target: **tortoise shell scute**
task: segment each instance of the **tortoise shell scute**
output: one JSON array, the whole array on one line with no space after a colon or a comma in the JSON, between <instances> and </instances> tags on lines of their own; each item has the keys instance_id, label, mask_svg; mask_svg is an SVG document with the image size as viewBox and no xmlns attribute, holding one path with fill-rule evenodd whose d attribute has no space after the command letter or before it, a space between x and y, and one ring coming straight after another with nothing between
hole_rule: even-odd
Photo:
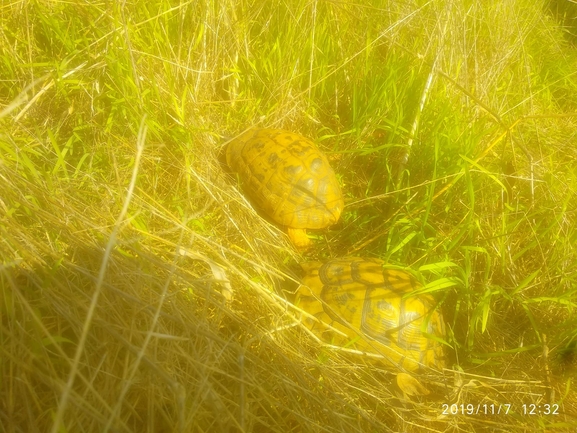
<instances>
[{"instance_id":1,"label":"tortoise shell scute","mask_svg":"<svg viewBox=\"0 0 577 433\"><path fill-rule=\"evenodd\" d=\"M313 142L302 136L287 131L266 129L254 129L243 134L230 142L226 150L227 162L231 169L239 173L244 189L256 205L278 224L296 229L320 229L336 223L344 206L342 193L334 172L325 156Z\"/></svg>"},{"instance_id":2,"label":"tortoise shell scute","mask_svg":"<svg viewBox=\"0 0 577 433\"><path fill-rule=\"evenodd\" d=\"M434 299L428 294L410 295L421 286L410 273L396 269L387 268L381 260L356 258L332 259L325 263L311 262L302 265L305 274L297 293L297 304L302 310L314 315L320 322L305 320L306 325L324 339L334 344L349 346L352 341L357 350L381 354L386 363L409 370L416 370L427 367L440 368L444 366L443 348L438 341L428 338L427 334L443 339L445 334L443 319ZM343 333L331 332L331 327Z\"/></svg>"}]
</instances>

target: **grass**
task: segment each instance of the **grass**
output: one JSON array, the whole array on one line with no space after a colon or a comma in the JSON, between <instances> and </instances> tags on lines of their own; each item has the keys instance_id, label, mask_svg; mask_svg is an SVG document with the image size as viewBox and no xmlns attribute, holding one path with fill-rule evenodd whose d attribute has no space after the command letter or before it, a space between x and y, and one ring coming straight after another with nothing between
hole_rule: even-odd
<instances>
[{"instance_id":1,"label":"grass","mask_svg":"<svg viewBox=\"0 0 577 433\"><path fill-rule=\"evenodd\" d=\"M75 2L17 2L2 4L0 18L0 351L0 431L109 431L345 432L417 431L574 431L577 426L576 366L577 246L577 67L575 5L572 1L459 3L442 1L352 3L348 2L171 2L157 0L135 4ZM297 262L348 255L376 257L417 271L441 302L449 334L450 368L426 379L435 391L429 397L403 397L395 387L394 373L361 357L323 347L295 323L289 301L298 281ZM225 141L251 125L288 128L313 138L327 154L345 192L346 206L340 223L314 235L316 248L304 256L293 250L282 230L258 216L219 160ZM524 405L558 405L558 415L524 414ZM509 414L467 414L468 405L499 409L510 403ZM443 414L443 404L457 405L458 414Z\"/></svg>"}]
</instances>

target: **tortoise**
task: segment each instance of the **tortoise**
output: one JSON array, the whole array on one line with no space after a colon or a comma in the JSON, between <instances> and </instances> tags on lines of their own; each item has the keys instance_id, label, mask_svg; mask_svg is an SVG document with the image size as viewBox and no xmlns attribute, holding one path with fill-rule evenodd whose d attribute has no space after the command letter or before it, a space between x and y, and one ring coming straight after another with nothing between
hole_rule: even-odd
<instances>
[{"instance_id":1,"label":"tortoise","mask_svg":"<svg viewBox=\"0 0 577 433\"><path fill-rule=\"evenodd\" d=\"M302 318L303 324L322 340L330 344L380 356L385 364L410 372L431 368L441 370L445 363L441 341L445 335L444 321L435 301L428 293L410 296L412 292L422 287L409 272L388 266L380 259L349 257L333 259L323 263L311 262L301 264L305 274L297 291L295 305L301 310L311 315Z\"/></svg>"},{"instance_id":2,"label":"tortoise","mask_svg":"<svg viewBox=\"0 0 577 433\"><path fill-rule=\"evenodd\" d=\"M284 130L266 129L252 129L232 140L228 145L226 151L226 160L229 167L239 175L243 188L254 204L276 223L286 228L290 239L297 248L304 249L310 245L310 241L306 234L306 229L321 229L337 223L344 205L343 198L337 178L326 157L312 141L301 135Z\"/></svg>"}]
</instances>

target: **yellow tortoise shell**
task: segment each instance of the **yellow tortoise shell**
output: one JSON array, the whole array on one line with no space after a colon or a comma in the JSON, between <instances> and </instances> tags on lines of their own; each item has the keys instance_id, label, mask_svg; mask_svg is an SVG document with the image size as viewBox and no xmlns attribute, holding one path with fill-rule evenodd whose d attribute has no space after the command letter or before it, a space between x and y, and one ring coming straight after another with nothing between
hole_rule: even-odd
<instances>
[{"instance_id":1,"label":"yellow tortoise shell","mask_svg":"<svg viewBox=\"0 0 577 433\"><path fill-rule=\"evenodd\" d=\"M343 197L335 174L326 157L312 141L298 134L283 130L263 129L251 129L229 143L226 152L227 163L232 170L238 173L246 192L257 206L261 208L273 221L290 229L322 229L337 222L344 206Z\"/></svg>"},{"instance_id":2,"label":"yellow tortoise shell","mask_svg":"<svg viewBox=\"0 0 577 433\"><path fill-rule=\"evenodd\" d=\"M302 310L314 316L318 321L303 315L303 323L324 341L331 344L383 356L385 363L409 371L414 371L427 367L442 369L444 365L443 349L440 342L426 335L444 339L445 329L441 312L437 309L435 300L428 294L410 296L411 292L422 287L409 272L387 268L382 260L374 259L352 258L332 259L324 263L312 262L301 264L305 274L297 293L296 305ZM343 333L346 337L330 329L327 325Z\"/></svg>"}]
</instances>

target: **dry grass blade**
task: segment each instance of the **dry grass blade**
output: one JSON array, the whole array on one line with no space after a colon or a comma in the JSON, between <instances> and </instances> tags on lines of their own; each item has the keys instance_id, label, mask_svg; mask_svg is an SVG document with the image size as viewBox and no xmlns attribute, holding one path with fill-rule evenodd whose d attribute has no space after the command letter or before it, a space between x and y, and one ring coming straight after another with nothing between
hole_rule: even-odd
<instances>
[{"instance_id":1,"label":"dry grass blade","mask_svg":"<svg viewBox=\"0 0 577 433\"><path fill-rule=\"evenodd\" d=\"M116 244L116 238L121 226L124 222L136 183L138 172L140 167L139 163L144 150L146 135L145 116L141 121L137 143L135 161L132 176L123 206L107 242L94 290L84 323L66 385L63 390L52 429L53 433L58 432L61 428L62 417L67 407L69 396L77 374L80 361L99 299L102 290L104 278L108 267L108 261L112 251ZM113 415L110 420L116 419ZM111 413L115 414L116 409Z\"/></svg>"}]
</instances>

